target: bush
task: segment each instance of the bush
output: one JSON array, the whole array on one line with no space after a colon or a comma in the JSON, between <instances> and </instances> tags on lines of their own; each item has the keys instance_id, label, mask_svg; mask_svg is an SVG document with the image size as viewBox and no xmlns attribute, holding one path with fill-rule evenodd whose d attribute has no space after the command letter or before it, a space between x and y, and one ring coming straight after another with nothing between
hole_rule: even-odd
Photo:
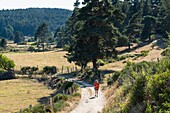
<instances>
[{"instance_id":1,"label":"bush","mask_svg":"<svg viewBox=\"0 0 170 113\"><path fill-rule=\"evenodd\" d=\"M150 94L150 105L152 106L152 110L155 112L159 112L160 111L165 112L170 111L170 88L169 90L170 86L170 71L169 71L159 74L154 75L154 77L150 79L149 83L148 84L148 88L147 92L149 96ZM156 105L151 104L151 102L154 102Z\"/></svg>"},{"instance_id":2,"label":"bush","mask_svg":"<svg viewBox=\"0 0 170 113\"><path fill-rule=\"evenodd\" d=\"M68 51L70 47L69 45L64 45L63 49L64 51Z\"/></svg>"},{"instance_id":3,"label":"bush","mask_svg":"<svg viewBox=\"0 0 170 113\"><path fill-rule=\"evenodd\" d=\"M35 47L34 46L30 46L27 51L33 52L36 51Z\"/></svg>"},{"instance_id":4,"label":"bush","mask_svg":"<svg viewBox=\"0 0 170 113\"><path fill-rule=\"evenodd\" d=\"M116 61L115 59L107 59L108 64L109 63L112 63Z\"/></svg>"},{"instance_id":5,"label":"bush","mask_svg":"<svg viewBox=\"0 0 170 113\"><path fill-rule=\"evenodd\" d=\"M128 54L124 55L122 55L117 57L116 60L119 61L123 60L127 58L128 58L132 57L130 58L134 57L134 55Z\"/></svg>"},{"instance_id":6,"label":"bush","mask_svg":"<svg viewBox=\"0 0 170 113\"><path fill-rule=\"evenodd\" d=\"M24 113L46 113L45 108L44 110L44 105L38 105L36 106L32 107L34 108L27 108L22 111Z\"/></svg>"},{"instance_id":7,"label":"bush","mask_svg":"<svg viewBox=\"0 0 170 113\"><path fill-rule=\"evenodd\" d=\"M21 71L22 74L27 74L27 72L32 68L29 66L24 66L26 67L22 67L20 71Z\"/></svg>"},{"instance_id":8,"label":"bush","mask_svg":"<svg viewBox=\"0 0 170 113\"><path fill-rule=\"evenodd\" d=\"M43 72L47 74L51 74L49 73L53 74L57 73L57 68L54 66L46 66L43 68Z\"/></svg>"},{"instance_id":9,"label":"bush","mask_svg":"<svg viewBox=\"0 0 170 113\"><path fill-rule=\"evenodd\" d=\"M37 45L37 42L34 42L31 44L32 46Z\"/></svg>"},{"instance_id":10,"label":"bush","mask_svg":"<svg viewBox=\"0 0 170 113\"><path fill-rule=\"evenodd\" d=\"M19 50L17 49L10 49L10 52L19 52Z\"/></svg>"},{"instance_id":11,"label":"bush","mask_svg":"<svg viewBox=\"0 0 170 113\"><path fill-rule=\"evenodd\" d=\"M124 112L130 112L135 110L136 109L135 113L140 111L148 113L159 112L169 112L170 110L170 88L169 90L170 84L170 60L166 58L167 59L163 59L158 62L148 62L144 61L139 63L135 63L127 62L127 64L122 71L118 72L118 85L119 89L114 91L114 93L118 96L114 97L113 105L112 105L104 110L106 111L110 111L115 113ZM114 73L112 77L108 79L108 85L112 84L114 80ZM116 77L115 75L115 79L116 81Z\"/></svg>"},{"instance_id":12,"label":"bush","mask_svg":"<svg viewBox=\"0 0 170 113\"><path fill-rule=\"evenodd\" d=\"M3 69L8 71L12 70L15 66L14 61L5 56L1 54L0 55L0 69Z\"/></svg>"},{"instance_id":13,"label":"bush","mask_svg":"<svg viewBox=\"0 0 170 113\"><path fill-rule=\"evenodd\" d=\"M99 66L103 66L107 63L102 60L100 58L97 62L97 63Z\"/></svg>"},{"instance_id":14,"label":"bush","mask_svg":"<svg viewBox=\"0 0 170 113\"><path fill-rule=\"evenodd\" d=\"M54 102L58 102L62 100L63 101L67 101L69 97L68 95L62 94L58 94L54 96Z\"/></svg>"},{"instance_id":15,"label":"bush","mask_svg":"<svg viewBox=\"0 0 170 113\"><path fill-rule=\"evenodd\" d=\"M69 106L66 102L62 101L60 101L55 103L54 104L54 110L55 112L60 111L67 106Z\"/></svg>"},{"instance_id":16,"label":"bush","mask_svg":"<svg viewBox=\"0 0 170 113\"><path fill-rule=\"evenodd\" d=\"M27 45L27 43L25 42L21 42L17 43L17 45Z\"/></svg>"},{"instance_id":17,"label":"bush","mask_svg":"<svg viewBox=\"0 0 170 113\"><path fill-rule=\"evenodd\" d=\"M109 85L110 85L117 80L120 75L120 72L117 72L113 73L114 74L110 77L112 78L108 78L107 83Z\"/></svg>"},{"instance_id":18,"label":"bush","mask_svg":"<svg viewBox=\"0 0 170 113\"><path fill-rule=\"evenodd\" d=\"M168 48L162 52L161 55L164 56L170 56L170 48Z\"/></svg>"},{"instance_id":19,"label":"bush","mask_svg":"<svg viewBox=\"0 0 170 113\"><path fill-rule=\"evenodd\" d=\"M145 51L141 51L141 56L145 56L144 57L148 55L149 51L149 50Z\"/></svg>"},{"instance_id":20,"label":"bush","mask_svg":"<svg viewBox=\"0 0 170 113\"><path fill-rule=\"evenodd\" d=\"M15 74L12 72L2 72L4 73L0 73L0 80L4 80L15 79Z\"/></svg>"},{"instance_id":21,"label":"bush","mask_svg":"<svg viewBox=\"0 0 170 113\"><path fill-rule=\"evenodd\" d=\"M81 94L76 92L76 93L73 94L73 97L81 97Z\"/></svg>"},{"instance_id":22,"label":"bush","mask_svg":"<svg viewBox=\"0 0 170 113\"><path fill-rule=\"evenodd\" d=\"M72 87L73 83L74 82L65 81L65 83L63 85L63 89L66 90L70 87Z\"/></svg>"},{"instance_id":23,"label":"bush","mask_svg":"<svg viewBox=\"0 0 170 113\"><path fill-rule=\"evenodd\" d=\"M34 67L26 66L24 67L22 67L20 71L21 71L22 74L32 74L38 70L38 68L33 66Z\"/></svg>"}]
</instances>

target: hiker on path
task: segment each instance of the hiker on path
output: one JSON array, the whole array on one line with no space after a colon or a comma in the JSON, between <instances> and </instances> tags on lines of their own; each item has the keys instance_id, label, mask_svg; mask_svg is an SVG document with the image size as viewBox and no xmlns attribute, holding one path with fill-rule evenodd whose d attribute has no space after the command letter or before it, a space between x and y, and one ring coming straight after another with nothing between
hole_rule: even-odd
<instances>
[{"instance_id":1,"label":"hiker on path","mask_svg":"<svg viewBox=\"0 0 170 113\"><path fill-rule=\"evenodd\" d=\"M98 80L95 80L94 84L95 96L96 97L98 97L99 83Z\"/></svg>"}]
</instances>

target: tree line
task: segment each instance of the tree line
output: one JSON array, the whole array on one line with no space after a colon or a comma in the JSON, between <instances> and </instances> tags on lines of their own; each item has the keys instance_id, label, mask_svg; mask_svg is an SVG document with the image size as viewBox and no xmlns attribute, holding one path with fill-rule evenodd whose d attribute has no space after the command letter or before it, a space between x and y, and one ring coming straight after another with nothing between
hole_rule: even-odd
<instances>
[{"instance_id":1,"label":"tree line","mask_svg":"<svg viewBox=\"0 0 170 113\"><path fill-rule=\"evenodd\" d=\"M72 11L64 9L50 8L29 8L27 9L23 9L5 10L0 10L0 36L7 39L14 40L16 34L17 35L30 36L34 36L34 33L39 25L43 23L45 23L49 25L49 30L52 32L54 32L58 27L63 26L72 13Z\"/></svg>"}]
</instances>

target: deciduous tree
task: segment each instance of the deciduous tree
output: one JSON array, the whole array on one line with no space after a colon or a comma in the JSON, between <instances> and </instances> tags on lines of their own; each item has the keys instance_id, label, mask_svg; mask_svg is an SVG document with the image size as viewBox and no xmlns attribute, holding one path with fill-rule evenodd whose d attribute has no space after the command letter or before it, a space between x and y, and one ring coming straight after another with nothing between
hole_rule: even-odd
<instances>
[{"instance_id":1,"label":"deciduous tree","mask_svg":"<svg viewBox=\"0 0 170 113\"><path fill-rule=\"evenodd\" d=\"M5 56L1 54L0 55L0 69L3 69L8 71L12 70L15 66L14 61Z\"/></svg>"}]
</instances>

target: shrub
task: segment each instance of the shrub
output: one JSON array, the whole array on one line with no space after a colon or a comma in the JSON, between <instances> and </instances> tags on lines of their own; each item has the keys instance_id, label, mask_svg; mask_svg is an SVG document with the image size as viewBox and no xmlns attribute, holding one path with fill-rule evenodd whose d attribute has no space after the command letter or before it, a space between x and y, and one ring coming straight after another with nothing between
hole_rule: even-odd
<instances>
[{"instance_id":1,"label":"shrub","mask_svg":"<svg viewBox=\"0 0 170 113\"><path fill-rule=\"evenodd\" d=\"M119 72L118 81L119 89L114 91L117 95L114 99L114 104L104 110L106 111L110 111L115 113L124 112L130 112L139 107L142 112L150 113L157 112L169 112L170 110L170 88L169 90L170 84L170 60L168 59L163 59L158 62L149 62L143 61L145 62L135 63L127 62L127 64L122 71ZM112 84L114 76L112 76L112 77L108 79L108 85Z\"/></svg>"},{"instance_id":2,"label":"shrub","mask_svg":"<svg viewBox=\"0 0 170 113\"><path fill-rule=\"evenodd\" d=\"M164 56L170 56L170 48L168 48L162 52L161 55Z\"/></svg>"},{"instance_id":3,"label":"shrub","mask_svg":"<svg viewBox=\"0 0 170 113\"><path fill-rule=\"evenodd\" d=\"M19 52L19 50L17 49L10 49L10 52Z\"/></svg>"},{"instance_id":4,"label":"shrub","mask_svg":"<svg viewBox=\"0 0 170 113\"><path fill-rule=\"evenodd\" d=\"M135 104L140 103L144 101L145 94L144 96L145 92L146 79L145 76L142 75L138 77L137 78L134 83L133 85L131 94L132 94L130 99L131 105L137 105Z\"/></svg>"},{"instance_id":5,"label":"shrub","mask_svg":"<svg viewBox=\"0 0 170 113\"><path fill-rule=\"evenodd\" d=\"M109 85L110 85L117 80L120 75L120 72L117 72L113 73L114 74L110 77L112 78L108 78L107 83Z\"/></svg>"},{"instance_id":6,"label":"shrub","mask_svg":"<svg viewBox=\"0 0 170 113\"><path fill-rule=\"evenodd\" d=\"M65 90L69 88L70 87L72 87L73 83L74 82L66 81L65 82L63 85L63 89L65 89Z\"/></svg>"},{"instance_id":7,"label":"shrub","mask_svg":"<svg viewBox=\"0 0 170 113\"><path fill-rule=\"evenodd\" d=\"M0 55L0 69L3 69L8 71L12 70L15 66L14 61L5 56L1 54Z\"/></svg>"},{"instance_id":8,"label":"shrub","mask_svg":"<svg viewBox=\"0 0 170 113\"><path fill-rule=\"evenodd\" d=\"M15 79L15 74L12 72L2 72L4 73L0 73L0 80L4 80Z\"/></svg>"},{"instance_id":9,"label":"shrub","mask_svg":"<svg viewBox=\"0 0 170 113\"><path fill-rule=\"evenodd\" d=\"M77 93L73 93L73 97L81 97L81 94L76 92Z\"/></svg>"},{"instance_id":10,"label":"shrub","mask_svg":"<svg viewBox=\"0 0 170 113\"><path fill-rule=\"evenodd\" d=\"M112 63L116 61L115 59L107 59L108 64L109 63Z\"/></svg>"},{"instance_id":11,"label":"shrub","mask_svg":"<svg viewBox=\"0 0 170 113\"><path fill-rule=\"evenodd\" d=\"M43 68L43 72L47 74L51 74L49 73L54 74L57 72L57 68L54 66L46 66Z\"/></svg>"},{"instance_id":12,"label":"shrub","mask_svg":"<svg viewBox=\"0 0 170 113\"><path fill-rule=\"evenodd\" d=\"M148 55L149 51L148 49L147 51L145 50L143 51L141 51L141 56L145 56L144 57Z\"/></svg>"},{"instance_id":13,"label":"shrub","mask_svg":"<svg viewBox=\"0 0 170 113\"><path fill-rule=\"evenodd\" d=\"M67 106L69 106L66 102L62 101L60 101L55 103L54 104L54 110L55 112L60 111Z\"/></svg>"},{"instance_id":14,"label":"shrub","mask_svg":"<svg viewBox=\"0 0 170 113\"><path fill-rule=\"evenodd\" d=\"M33 67L27 66L23 67L22 67L20 71L21 71L22 74L32 74L38 70L38 67L34 67L33 65Z\"/></svg>"},{"instance_id":15,"label":"shrub","mask_svg":"<svg viewBox=\"0 0 170 113\"><path fill-rule=\"evenodd\" d=\"M38 105L36 106L32 107L34 108L27 108L22 111L24 113L46 113L45 108L44 110L44 105Z\"/></svg>"},{"instance_id":16,"label":"shrub","mask_svg":"<svg viewBox=\"0 0 170 113\"><path fill-rule=\"evenodd\" d=\"M34 42L30 44L33 46L38 44L36 43L38 42Z\"/></svg>"},{"instance_id":17,"label":"shrub","mask_svg":"<svg viewBox=\"0 0 170 113\"><path fill-rule=\"evenodd\" d=\"M134 57L134 55L128 54L124 55L122 55L117 57L116 60L119 61L123 60L127 58L128 58L132 57L130 58Z\"/></svg>"},{"instance_id":18,"label":"shrub","mask_svg":"<svg viewBox=\"0 0 170 113\"><path fill-rule=\"evenodd\" d=\"M69 97L67 96L69 95L62 94L58 94L54 96L54 102L57 102L62 100L63 101L67 101Z\"/></svg>"},{"instance_id":19,"label":"shrub","mask_svg":"<svg viewBox=\"0 0 170 113\"><path fill-rule=\"evenodd\" d=\"M68 45L64 45L63 49L64 51L68 51L70 46Z\"/></svg>"},{"instance_id":20,"label":"shrub","mask_svg":"<svg viewBox=\"0 0 170 113\"><path fill-rule=\"evenodd\" d=\"M32 72L37 71L38 71L38 67L34 67L34 65L31 69Z\"/></svg>"},{"instance_id":21,"label":"shrub","mask_svg":"<svg viewBox=\"0 0 170 113\"><path fill-rule=\"evenodd\" d=\"M31 51L32 52L36 51L35 47L34 46L30 46L27 51Z\"/></svg>"},{"instance_id":22,"label":"shrub","mask_svg":"<svg viewBox=\"0 0 170 113\"><path fill-rule=\"evenodd\" d=\"M161 112L165 112L170 111L170 94L169 96L170 92L170 71L169 71L159 74L154 75L154 77L150 79L149 83L148 84L148 88L147 92L149 96L150 94L150 105L152 106L152 110L156 112L163 111ZM151 102L153 102L157 105L152 105Z\"/></svg>"},{"instance_id":23,"label":"shrub","mask_svg":"<svg viewBox=\"0 0 170 113\"><path fill-rule=\"evenodd\" d=\"M17 43L17 45L27 45L27 43L25 42L21 42Z\"/></svg>"},{"instance_id":24,"label":"shrub","mask_svg":"<svg viewBox=\"0 0 170 113\"><path fill-rule=\"evenodd\" d=\"M97 61L97 63L99 66L103 66L107 63L106 62L100 59Z\"/></svg>"},{"instance_id":25,"label":"shrub","mask_svg":"<svg viewBox=\"0 0 170 113\"><path fill-rule=\"evenodd\" d=\"M31 68L30 66L24 66L26 67L22 67L20 71L21 71L22 74L27 74L27 71L28 73Z\"/></svg>"}]
</instances>

